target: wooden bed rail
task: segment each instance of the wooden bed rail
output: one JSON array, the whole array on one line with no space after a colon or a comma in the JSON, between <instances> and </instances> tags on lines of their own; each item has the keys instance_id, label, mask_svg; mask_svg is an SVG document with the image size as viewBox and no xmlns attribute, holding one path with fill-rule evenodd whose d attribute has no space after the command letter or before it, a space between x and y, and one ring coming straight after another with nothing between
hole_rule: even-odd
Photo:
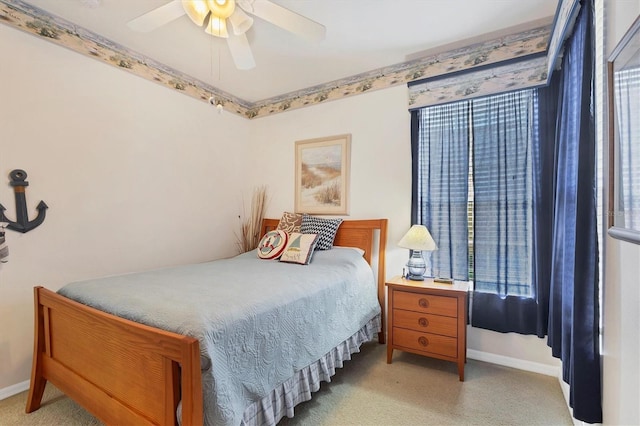
<instances>
[{"instance_id":1,"label":"wooden bed rail","mask_svg":"<svg viewBox=\"0 0 640 426\"><path fill-rule=\"evenodd\" d=\"M365 259L373 268L372 261L373 254L377 254L377 294L379 303L381 307L381 318L382 330L378 335L378 340L380 344L385 344L385 338L384 328L385 320L385 282L386 278L385 265L385 256L388 219L366 219L364 220L346 220L342 222L336 234L334 245L341 246L358 247L365 251L364 256ZM273 219L265 218L262 223L261 232L261 236L270 230L276 229L280 219ZM378 245L375 244L375 231L378 230Z\"/></svg>"},{"instance_id":2,"label":"wooden bed rail","mask_svg":"<svg viewBox=\"0 0 640 426\"><path fill-rule=\"evenodd\" d=\"M177 425L176 411L178 404L182 400L182 425L201 425L203 421L203 402L201 380L199 343L197 339L153 328L103 312L68 299L42 287L35 287L34 291L35 317L34 350L31 384L26 407L27 414L40 407L46 383L50 382L106 424L144 424Z\"/></svg>"}]
</instances>

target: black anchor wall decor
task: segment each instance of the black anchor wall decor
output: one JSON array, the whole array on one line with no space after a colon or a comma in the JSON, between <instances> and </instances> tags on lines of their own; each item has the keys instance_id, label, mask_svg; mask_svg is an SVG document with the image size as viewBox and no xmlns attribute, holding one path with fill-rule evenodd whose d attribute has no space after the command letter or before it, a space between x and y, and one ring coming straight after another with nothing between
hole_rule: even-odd
<instances>
[{"instance_id":1,"label":"black anchor wall decor","mask_svg":"<svg viewBox=\"0 0 640 426\"><path fill-rule=\"evenodd\" d=\"M33 220L29 222L26 203L25 188L29 184L26 180L27 174L24 170L16 169L10 172L9 176L11 180L10 185L14 188L16 211L16 221L12 221L7 218L4 213L6 209L0 203L0 222L8 222L7 229L25 233L39 226L44 220L46 215L46 211L48 207L43 200L37 206L38 216Z\"/></svg>"}]
</instances>

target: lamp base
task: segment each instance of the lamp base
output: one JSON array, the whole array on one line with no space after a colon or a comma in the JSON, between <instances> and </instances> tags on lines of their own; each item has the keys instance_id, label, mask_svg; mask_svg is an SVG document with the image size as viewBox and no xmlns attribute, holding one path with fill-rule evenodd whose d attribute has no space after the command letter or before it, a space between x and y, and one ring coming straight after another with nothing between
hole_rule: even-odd
<instances>
[{"instance_id":1,"label":"lamp base","mask_svg":"<svg viewBox=\"0 0 640 426\"><path fill-rule=\"evenodd\" d=\"M420 275L417 275L407 274L407 279L417 281L424 281L424 276Z\"/></svg>"},{"instance_id":2,"label":"lamp base","mask_svg":"<svg viewBox=\"0 0 640 426\"><path fill-rule=\"evenodd\" d=\"M410 258L407 264L408 272L407 279L418 281L423 281L426 270L426 264L424 259L420 250L413 250Z\"/></svg>"}]
</instances>

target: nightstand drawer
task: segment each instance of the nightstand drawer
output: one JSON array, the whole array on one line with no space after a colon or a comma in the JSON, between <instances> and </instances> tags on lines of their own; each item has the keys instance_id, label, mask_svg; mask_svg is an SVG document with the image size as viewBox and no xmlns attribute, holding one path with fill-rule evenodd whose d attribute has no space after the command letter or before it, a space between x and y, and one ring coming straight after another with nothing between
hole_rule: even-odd
<instances>
[{"instance_id":1,"label":"nightstand drawer","mask_svg":"<svg viewBox=\"0 0 640 426\"><path fill-rule=\"evenodd\" d=\"M427 333L423 333L405 329L393 327L393 340L392 345L404 348L447 356L455 359L457 355L457 339L450 337Z\"/></svg>"},{"instance_id":2,"label":"nightstand drawer","mask_svg":"<svg viewBox=\"0 0 640 426\"><path fill-rule=\"evenodd\" d=\"M459 380L464 382L464 369L466 360L467 334L467 299L469 287L469 282L455 281L450 284L437 283L427 277L422 281L411 281L399 275L386 281L389 311L387 322L388 339L387 344L387 363L391 365L394 349L401 350L457 363Z\"/></svg>"},{"instance_id":3,"label":"nightstand drawer","mask_svg":"<svg viewBox=\"0 0 640 426\"><path fill-rule=\"evenodd\" d=\"M457 306L457 300L455 297L437 296L428 294L407 292L403 291L394 291L394 308L399 309L421 312L452 317L458 317Z\"/></svg>"},{"instance_id":4,"label":"nightstand drawer","mask_svg":"<svg viewBox=\"0 0 640 426\"><path fill-rule=\"evenodd\" d=\"M413 330L421 332L425 332L443 335L453 337L457 337L457 318L429 314L417 312L393 309L393 322L394 326Z\"/></svg>"}]
</instances>

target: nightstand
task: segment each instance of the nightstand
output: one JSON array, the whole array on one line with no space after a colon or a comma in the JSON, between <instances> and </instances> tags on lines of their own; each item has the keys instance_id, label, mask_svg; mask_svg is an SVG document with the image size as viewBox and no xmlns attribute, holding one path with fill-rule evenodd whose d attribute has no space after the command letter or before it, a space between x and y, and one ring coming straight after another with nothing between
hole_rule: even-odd
<instances>
[{"instance_id":1,"label":"nightstand","mask_svg":"<svg viewBox=\"0 0 640 426\"><path fill-rule=\"evenodd\" d=\"M466 357L467 302L469 283L464 281L456 281L451 284L434 283L432 279L427 278L423 281L413 281L397 276L385 282L388 289L387 352L387 363L391 363L394 349L445 360L457 363L460 382L464 380L464 369Z\"/></svg>"}]
</instances>

